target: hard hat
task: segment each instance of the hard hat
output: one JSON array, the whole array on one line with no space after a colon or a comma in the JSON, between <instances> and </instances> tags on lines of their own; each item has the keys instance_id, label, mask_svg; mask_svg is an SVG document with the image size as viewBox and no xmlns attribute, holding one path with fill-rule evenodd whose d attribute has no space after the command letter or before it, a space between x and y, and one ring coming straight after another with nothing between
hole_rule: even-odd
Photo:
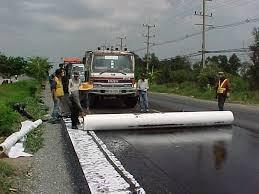
<instances>
[{"instance_id":1,"label":"hard hat","mask_svg":"<svg viewBox=\"0 0 259 194\"><path fill-rule=\"evenodd\" d=\"M92 84L88 82L85 82L81 84L79 88L80 91L84 91L91 90L93 88L93 84Z\"/></svg>"}]
</instances>

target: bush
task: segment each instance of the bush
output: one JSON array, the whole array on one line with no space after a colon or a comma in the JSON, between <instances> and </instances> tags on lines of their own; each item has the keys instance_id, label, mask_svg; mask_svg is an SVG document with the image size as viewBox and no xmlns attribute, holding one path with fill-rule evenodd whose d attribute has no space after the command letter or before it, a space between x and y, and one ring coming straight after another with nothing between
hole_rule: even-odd
<instances>
[{"instance_id":1,"label":"bush","mask_svg":"<svg viewBox=\"0 0 259 194\"><path fill-rule=\"evenodd\" d=\"M14 171L14 168L10 165L7 163L3 161L0 161L0 193L11 193L9 189L11 188L11 182L8 178L12 175L13 175Z\"/></svg>"},{"instance_id":2,"label":"bush","mask_svg":"<svg viewBox=\"0 0 259 194\"><path fill-rule=\"evenodd\" d=\"M198 77L198 83L200 87L204 89L208 87L206 86L209 84L212 86L214 86L216 82L218 73L220 69L218 67L216 64L211 64L207 65L204 69L202 69Z\"/></svg>"},{"instance_id":3,"label":"bush","mask_svg":"<svg viewBox=\"0 0 259 194\"><path fill-rule=\"evenodd\" d=\"M234 92L244 92L249 90L249 85L248 81L245 80L238 76L234 76L230 78L231 90Z\"/></svg>"},{"instance_id":4,"label":"bush","mask_svg":"<svg viewBox=\"0 0 259 194\"><path fill-rule=\"evenodd\" d=\"M17 125L13 124L16 123L18 122L16 121L20 121L20 116L17 112L13 111L10 107L7 106L2 103L0 103L0 116L1 114L0 121L0 135L8 135L14 132Z\"/></svg>"},{"instance_id":5,"label":"bush","mask_svg":"<svg viewBox=\"0 0 259 194\"><path fill-rule=\"evenodd\" d=\"M29 113L38 118L43 114L43 112L39 106L38 106L36 98L31 97L32 93L34 96L38 88L37 86L39 85L37 81L33 80L28 80L26 81L22 81L11 84L1 85L0 88L0 116L1 114L0 121L0 135L9 135L19 128L20 124L22 118L20 114L12 109L12 105L17 102L26 104L26 109L28 109Z\"/></svg>"},{"instance_id":6,"label":"bush","mask_svg":"<svg viewBox=\"0 0 259 194\"><path fill-rule=\"evenodd\" d=\"M170 78L172 82L182 83L188 81L192 81L193 79L193 75L192 71L183 69L180 70L172 71L170 75Z\"/></svg>"}]
</instances>

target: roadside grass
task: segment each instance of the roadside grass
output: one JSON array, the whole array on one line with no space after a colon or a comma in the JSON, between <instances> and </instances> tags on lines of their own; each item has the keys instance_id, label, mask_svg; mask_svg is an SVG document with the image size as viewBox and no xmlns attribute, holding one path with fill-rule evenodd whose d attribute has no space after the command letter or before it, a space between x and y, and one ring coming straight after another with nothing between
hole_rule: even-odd
<instances>
[{"instance_id":1,"label":"roadside grass","mask_svg":"<svg viewBox=\"0 0 259 194\"><path fill-rule=\"evenodd\" d=\"M40 88L40 84L35 80L25 80L27 81L22 81L11 84L1 85L0 88L0 136L7 136L14 132L20 128L20 122L27 119L22 117L19 113L12 109L12 105L17 102L25 104L26 111L36 120L42 118L46 113L46 107L38 102L40 101L39 97L39 93L41 92ZM34 153L38 151L43 145L43 140L42 136L43 132L43 127L41 126L29 133L25 142L25 147L29 152Z\"/></svg>"},{"instance_id":2,"label":"roadside grass","mask_svg":"<svg viewBox=\"0 0 259 194\"><path fill-rule=\"evenodd\" d=\"M22 81L11 84L8 84L0 85L0 116L1 114L0 121L0 136L7 136L14 132L18 129L20 128L20 123L23 119L24 120L20 114L12 109L12 105L17 102L26 104L26 110L36 119L40 118L44 113L45 112L42 108L38 103L37 95L40 91L39 87L39 83L35 80L25 80L27 81Z\"/></svg>"},{"instance_id":3,"label":"roadside grass","mask_svg":"<svg viewBox=\"0 0 259 194\"><path fill-rule=\"evenodd\" d=\"M15 174L14 173L15 169L12 166L5 162L0 160L0 193L7 193L5 194L11 193L10 190L12 184L11 177L11 176Z\"/></svg>"},{"instance_id":4,"label":"roadside grass","mask_svg":"<svg viewBox=\"0 0 259 194\"><path fill-rule=\"evenodd\" d=\"M163 93L175 94L179 95L192 97L200 99L213 100L215 100L215 92L213 88L202 89L196 84L192 82L184 82L180 84L172 83L159 85L157 84L152 84L150 87L150 91L154 92ZM233 90L229 99L228 98L228 102L231 102L245 104L259 104L259 91L250 91L246 90L242 91L237 91Z\"/></svg>"},{"instance_id":5,"label":"roadside grass","mask_svg":"<svg viewBox=\"0 0 259 194\"><path fill-rule=\"evenodd\" d=\"M30 132L27 136L25 143L25 149L26 147L25 151L27 151L31 153L36 153L43 145L43 140L44 140L42 136L43 134L43 127L45 126L41 125L39 127Z\"/></svg>"},{"instance_id":6,"label":"roadside grass","mask_svg":"<svg viewBox=\"0 0 259 194\"><path fill-rule=\"evenodd\" d=\"M40 101L39 96L41 91L39 83L35 80L25 80L27 81L22 81L11 84L0 85L0 136L5 137L16 131L20 128L20 122L28 119L22 116L18 112L13 109L12 105L15 103L21 103L25 105L25 110L36 120L43 117L46 113L46 108L43 104L39 103ZM0 193L12 193L11 189L16 183L16 176L23 176L22 172L19 173L22 175L17 175L16 170L6 161L0 161ZM42 138L43 130L43 124L29 133L25 142L25 149L27 152L34 153L38 151L43 145L43 136Z\"/></svg>"}]
</instances>

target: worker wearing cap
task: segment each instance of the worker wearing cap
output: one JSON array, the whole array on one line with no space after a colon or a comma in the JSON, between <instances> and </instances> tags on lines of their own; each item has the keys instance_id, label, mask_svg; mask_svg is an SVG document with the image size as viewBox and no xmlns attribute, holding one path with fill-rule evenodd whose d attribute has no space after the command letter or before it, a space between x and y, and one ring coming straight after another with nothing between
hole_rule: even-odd
<instances>
[{"instance_id":1,"label":"worker wearing cap","mask_svg":"<svg viewBox=\"0 0 259 194\"><path fill-rule=\"evenodd\" d=\"M71 112L72 129L78 129L77 124L79 124L79 120L78 117L81 116L85 116L85 114L84 110L81 105L80 101L84 96L88 94L88 93L93 87L93 85L87 82L86 83L82 83L79 87L79 90L73 90L69 96L70 104L69 104Z\"/></svg>"},{"instance_id":2,"label":"worker wearing cap","mask_svg":"<svg viewBox=\"0 0 259 194\"><path fill-rule=\"evenodd\" d=\"M229 80L225 77L224 72L219 72L218 74L219 78L216 84L216 88L215 86L216 92L216 97L218 100L218 105L219 111L223 111L224 109L224 105L226 98L228 98L230 95L230 85Z\"/></svg>"},{"instance_id":3,"label":"worker wearing cap","mask_svg":"<svg viewBox=\"0 0 259 194\"><path fill-rule=\"evenodd\" d=\"M139 97L140 105L141 112L149 112L148 105L148 99L147 92L149 88L148 81L149 80L145 79L145 75L143 72L141 75L141 79L138 80L137 88Z\"/></svg>"},{"instance_id":4,"label":"worker wearing cap","mask_svg":"<svg viewBox=\"0 0 259 194\"><path fill-rule=\"evenodd\" d=\"M70 95L72 92L73 91L74 91L78 90L80 85L81 85L81 80L79 78L79 72L74 72L74 76L70 79L69 80L68 90Z\"/></svg>"}]
</instances>

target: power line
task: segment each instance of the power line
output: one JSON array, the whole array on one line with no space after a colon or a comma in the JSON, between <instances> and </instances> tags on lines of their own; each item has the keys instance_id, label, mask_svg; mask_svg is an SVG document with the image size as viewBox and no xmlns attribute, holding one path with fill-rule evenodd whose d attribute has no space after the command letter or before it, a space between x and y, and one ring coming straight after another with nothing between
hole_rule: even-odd
<instances>
[{"instance_id":1,"label":"power line","mask_svg":"<svg viewBox=\"0 0 259 194\"><path fill-rule=\"evenodd\" d=\"M197 14L196 10L195 12L195 16L196 15L202 16L203 19L201 20L203 21L202 24L202 66L204 69L205 65L205 58L206 42L205 43L206 39L205 35L206 29L206 17L212 17L212 12L210 15L206 15L206 1L212 1L210 0L203 0L203 3L202 8L203 8L202 12L199 13L201 14Z\"/></svg>"},{"instance_id":2,"label":"power line","mask_svg":"<svg viewBox=\"0 0 259 194\"><path fill-rule=\"evenodd\" d=\"M199 56L202 54L199 52L193 52L188 54L182 55L180 56L182 57L194 57ZM161 61L166 60L170 60L175 59L179 56L174 56L176 57L170 57L162 59L161 60Z\"/></svg>"},{"instance_id":3,"label":"power line","mask_svg":"<svg viewBox=\"0 0 259 194\"><path fill-rule=\"evenodd\" d=\"M115 45L117 46L121 46L120 47L121 52L123 50L123 46L126 47L126 43L124 46L123 44L123 40L127 41L126 40L126 36L122 37L117 37L117 39L120 39L120 44Z\"/></svg>"},{"instance_id":4,"label":"power line","mask_svg":"<svg viewBox=\"0 0 259 194\"><path fill-rule=\"evenodd\" d=\"M154 35L150 35L150 28L155 27L155 25L146 24L142 24L144 25L142 26L147 28L147 34L143 36L147 38L146 42L145 43L147 44L146 49L146 69L148 72L149 68L149 55L150 43L151 45L150 40L150 38L155 37Z\"/></svg>"},{"instance_id":5,"label":"power line","mask_svg":"<svg viewBox=\"0 0 259 194\"><path fill-rule=\"evenodd\" d=\"M235 27L246 24L251 23L259 22L259 16L258 18L246 19L241 21L228 24L215 26L206 28L206 31L217 30L217 29L220 30L222 29ZM164 41L163 42L159 42L152 45L151 47L160 46L167 44L174 43L176 43L187 39L193 37L197 36L203 33L201 32L203 31L198 31L200 32L195 32L191 34L187 34L184 36L177 39ZM135 52L141 51L146 49L146 47L141 47L143 48L139 48L132 51Z\"/></svg>"}]
</instances>

